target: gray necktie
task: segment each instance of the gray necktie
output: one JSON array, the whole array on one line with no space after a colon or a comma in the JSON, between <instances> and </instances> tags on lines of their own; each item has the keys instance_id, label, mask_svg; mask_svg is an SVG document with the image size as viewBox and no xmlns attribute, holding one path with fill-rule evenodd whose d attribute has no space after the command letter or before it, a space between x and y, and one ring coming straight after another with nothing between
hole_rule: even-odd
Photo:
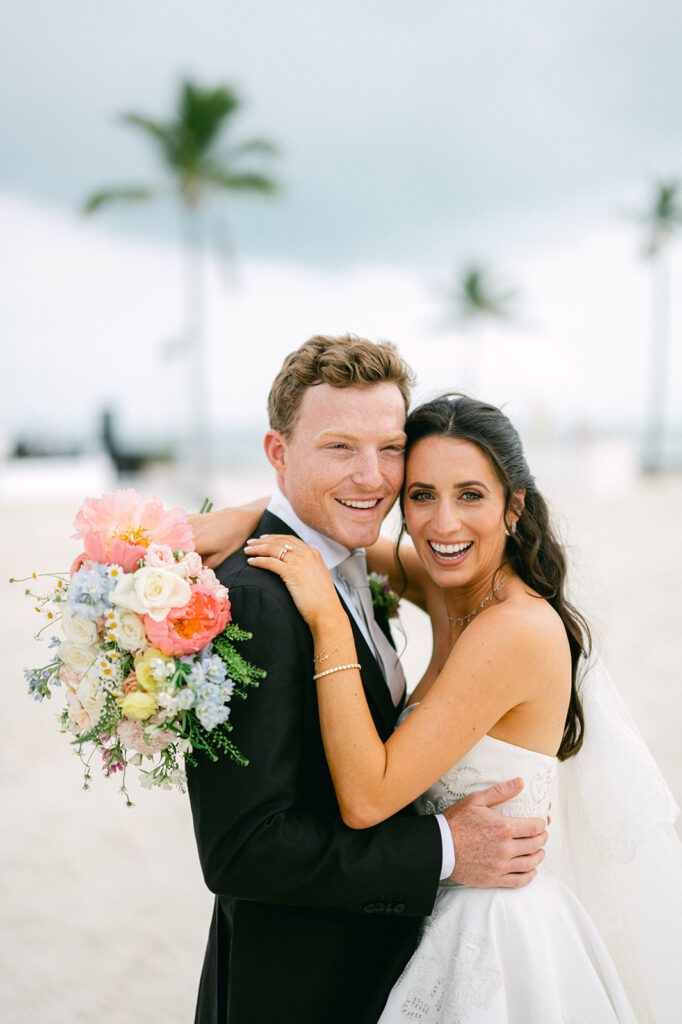
<instances>
[{"instance_id":1,"label":"gray necktie","mask_svg":"<svg viewBox=\"0 0 682 1024\"><path fill-rule=\"evenodd\" d=\"M395 706L399 703L403 695L405 687L405 677L395 650L375 619L367 573L365 555L363 551L356 551L338 565L337 572L350 588L356 609L361 615L375 649L378 660L392 696Z\"/></svg>"}]
</instances>

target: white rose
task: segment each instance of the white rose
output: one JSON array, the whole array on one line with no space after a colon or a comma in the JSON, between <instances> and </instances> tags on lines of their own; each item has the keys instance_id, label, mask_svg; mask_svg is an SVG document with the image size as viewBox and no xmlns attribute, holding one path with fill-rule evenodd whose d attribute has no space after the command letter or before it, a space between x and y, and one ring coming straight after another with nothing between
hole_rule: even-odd
<instances>
[{"instance_id":1,"label":"white rose","mask_svg":"<svg viewBox=\"0 0 682 1024\"><path fill-rule=\"evenodd\" d=\"M61 661L80 675L85 674L93 664L98 656L99 652L97 647L89 645L81 645L68 641L65 643L61 643L57 653Z\"/></svg>"},{"instance_id":2,"label":"white rose","mask_svg":"<svg viewBox=\"0 0 682 1024\"><path fill-rule=\"evenodd\" d=\"M62 619L62 628L68 640L75 644L83 646L89 646L95 643L98 638L97 627L95 623L76 615L73 615L68 605L64 604Z\"/></svg>"},{"instance_id":3,"label":"white rose","mask_svg":"<svg viewBox=\"0 0 682 1024\"><path fill-rule=\"evenodd\" d=\"M113 604L143 616L147 614L156 621L163 621L171 608L184 606L189 602L191 593L189 584L174 572L163 568L144 567L133 573L126 573L119 580L110 597Z\"/></svg>"},{"instance_id":4,"label":"white rose","mask_svg":"<svg viewBox=\"0 0 682 1024\"><path fill-rule=\"evenodd\" d=\"M106 693L100 692L97 682L92 676L88 675L81 680L76 689L76 694L81 703L83 708L89 716L91 721L91 728L95 725L100 716L106 700Z\"/></svg>"},{"instance_id":5,"label":"white rose","mask_svg":"<svg viewBox=\"0 0 682 1024\"><path fill-rule=\"evenodd\" d=\"M147 645L147 639L142 620L134 612L126 611L122 611L118 617L116 633L116 639L119 646L125 650L130 651L138 651Z\"/></svg>"}]
</instances>

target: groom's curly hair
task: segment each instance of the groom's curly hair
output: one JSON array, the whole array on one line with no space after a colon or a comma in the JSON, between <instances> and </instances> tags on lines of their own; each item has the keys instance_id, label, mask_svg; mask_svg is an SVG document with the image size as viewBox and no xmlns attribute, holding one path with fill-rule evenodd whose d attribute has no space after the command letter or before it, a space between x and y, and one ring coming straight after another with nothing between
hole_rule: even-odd
<instances>
[{"instance_id":1,"label":"groom's curly hair","mask_svg":"<svg viewBox=\"0 0 682 1024\"><path fill-rule=\"evenodd\" d=\"M319 335L312 337L287 356L271 388L268 399L268 414L271 428L277 430L286 438L290 437L296 423L305 391L310 387L325 383L337 388L344 388L355 385L370 385L389 382L399 388L407 414L410 398L410 388L414 381L413 372L392 343L385 341L375 343L357 336L347 334L339 337Z\"/></svg>"}]
</instances>

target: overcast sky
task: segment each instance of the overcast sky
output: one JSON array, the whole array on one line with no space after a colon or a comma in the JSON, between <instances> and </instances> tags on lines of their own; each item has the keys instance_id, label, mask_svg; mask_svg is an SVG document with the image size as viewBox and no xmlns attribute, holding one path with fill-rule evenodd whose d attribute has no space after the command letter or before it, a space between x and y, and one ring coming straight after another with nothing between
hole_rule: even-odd
<instances>
[{"instance_id":1,"label":"overcast sky","mask_svg":"<svg viewBox=\"0 0 682 1024\"><path fill-rule=\"evenodd\" d=\"M164 403L149 397L146 382L157 371L160 348L181 326L174 211L170 203L107 211L86 225L74 215L85 194L100 185L158 181L162 173L144 139L115 120L122 110L168 116L182 73L206 84L233 83L245 99L233 137L266 136L281 146L276 171L284 186L279 200L219 200L213 205L213 232L219 248L228 236L239 254L238 287L225 288L225 275L217 269L210 293L216 418L257 420L267 384L287 350L318 329L395 337L415 363L424 387L455 386L463 357L442 332L438 294L454 267L473 257L488 262L523 294L521 321L511 331L487 333L487 367L475 384L494 400L558 408L560 415L588 419L641 416L648 336L648 273L637 257L638 229L625 215L646 202L654 178L682 175L682 7L674 0L601 0L571 5L555 0L337 0L333 1L122 0L113 5L91 0L4 0L2 16L0 211L0 330L17 378L31 381L29 396L12 386L3 394L4 428L48 415L85 422L104 399L117 400L126 418L165 431ZM59 404L75 365L91 368L88 391L78 403ZM232 369L241 380L239 392L223 403L216 382ZM166 387L182 388L180 367L164 368ZM682 385L677 363L670 395L679 407ZM241 360L258 353L257 373L249 373Z\"/></svg>"}]
</instances>

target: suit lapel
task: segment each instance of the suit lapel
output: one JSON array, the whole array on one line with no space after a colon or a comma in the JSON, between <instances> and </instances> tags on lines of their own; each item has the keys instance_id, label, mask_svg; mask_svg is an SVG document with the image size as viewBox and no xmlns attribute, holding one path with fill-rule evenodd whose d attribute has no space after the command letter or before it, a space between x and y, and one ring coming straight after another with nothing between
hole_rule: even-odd
<instances>
[{"instance_id":1,"label":"suit lapel","mask_svg":"<svg viewBox=\"0 0 682 1024\"><path fill-rule=\"evenodd\" d=\"M372 652L357 624L343 597L337 590L337 594L349 618L355 642L358 660L362 667L362 682L368 700L376 711L377 727L385 738L393 729L397 711L393 703L390 691ZM254 534L260 536L265 533L280 533L298 536L286 523L267 510L263 515Z\"/></svg>"}]
</instances>

